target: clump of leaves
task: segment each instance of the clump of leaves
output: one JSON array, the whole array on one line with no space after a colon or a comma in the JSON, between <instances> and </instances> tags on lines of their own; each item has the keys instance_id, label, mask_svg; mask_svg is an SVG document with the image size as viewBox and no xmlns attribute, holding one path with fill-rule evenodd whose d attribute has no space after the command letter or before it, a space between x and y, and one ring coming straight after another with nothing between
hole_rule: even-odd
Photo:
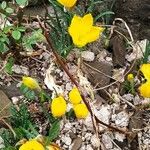
<instances>
[{"instance_id":1,"label":"clump of leaves","mask_svg":"<svg viewBox=\"0 0 150 150\"><path fill-rule=\"evenodd\" d=\"M23 36L22 40L23 44L23 47L28 50L32 50L34 45L36 45L37 42L41 42L44 41L45 38L44 37L42 33L41 29L37 29L39 30L35 30L29 35L27 35Z\"/></svg>"},{"instance_id":2,"label":"clump of leaves","mask_svg":"<svg viewBox=\"0 0 150 150\"><path fill-rule=\"evenodd\" d=\"M8 74L12 74L13 72L12 73L12 68L14 64L14 58L13 57L9 57L5 66L5 70Z\"/></svg>"}]
</instances>

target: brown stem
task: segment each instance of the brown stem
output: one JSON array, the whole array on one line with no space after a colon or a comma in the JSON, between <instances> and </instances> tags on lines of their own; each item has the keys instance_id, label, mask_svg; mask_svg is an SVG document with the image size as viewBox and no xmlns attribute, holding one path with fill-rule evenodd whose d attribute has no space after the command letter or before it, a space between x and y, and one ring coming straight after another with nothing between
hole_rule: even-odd
<instances>
[{"instance_id":1,"label":"brown stem","mask_svg":"<svg viewBox=\"0 0 150 150\"><path fill-rule=\"evenodd\" d=\"M49 48L51 49L56 58L58 62L66 73L70 78L73 84L74 83L79 89L80 87L80 85L76 82L75 78L71 75L69 71L61 59L54 47L50 38L49 37L49 32L46 28L46 27L43 26L39 18L40 17L37 17L39 24L44 33L46 39L48 43ZM87 107L92 117L92 120L94 116L94 118L96 121L96 122L101 124L109 128L110 129L114 130L127 135L130 135L130 133L118 128L107 124L99 120L93 113L89 104L86 100L84 95L82 94L81 94L83 101ZM93 124L94 126L94 123Z\"/></svg>"}]
</instances>

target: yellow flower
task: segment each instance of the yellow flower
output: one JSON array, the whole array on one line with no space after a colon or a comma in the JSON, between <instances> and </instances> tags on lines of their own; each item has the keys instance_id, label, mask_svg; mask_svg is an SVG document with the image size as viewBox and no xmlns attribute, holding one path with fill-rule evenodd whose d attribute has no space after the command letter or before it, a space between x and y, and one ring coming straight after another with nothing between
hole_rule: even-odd
<instances>
[{"instance_id":1,"label":"yellow flower","mask_svg":"<svg viewBox=\"0 0 150 150\"><path fill-rule=\"evenodd\" d=\"M42 90L41 89L37 81L34 79L30 77L25 77L25 75L22 79L23 84L29 88L32 89Z\"/></svg>"},{"instance_id":2,"label":"yellow flower","mask_svg":"<svg viewBox=\"0 0 150 150\"><path fill-rule=\"evenodd\" d=\"M76 105L75 105L73 109L74 109L75 114L78 119L86 118L88 114L89 113L87 108L85 104L78 104Z\"/></svg>"},{"instance_id":3,"label":"yellow flower","mask_svg":"<svg viewBox=\"0 0 150 150\"><path fill-rule=\"evenodd\" d=\"M141 64L140 70L143 74L145 78L145 79L150 80L150 64L143 64L142 66Z\"/></svg>"},{"instance_id":4,"label":"yellow flower","mask_svg":"<svg viewBox=\"0 0 150 150\"><path fill-rule=\"evenodd\" d=\"M67 107L66 102L62 96L58 96L60 97L55 98L52 100L51 109L52 115L55 117L60 117L64 115L66 111Z\"/></svg>"},{"instance_id":5,"label":"yellow flower","mask_svg":"<svg viewBox=\"0 0 150 150\"><path fill-rule=\"evenodd\" d=\"M74 104L79 104L82 100L82 98L79 92L78 87L77 89L76 87L72 89L69 93L69 98L71 103Z\"/></svg>"},{"instance_id":6,"label":"yellow flower","mask_svg":"<svg viewBox=\"0 0 150 150\"><path fill-rule=\"evenodd\" d=\"M86 44L94 41L98 39L101 33L103 32L104 28L100 27L93 26L93 18L91 14L88 14L82 17L75 15L74 16L71 22L71 24L68 30L69 33L72 38L73 42L76 46L81 47L85 46Z\"/></svg>"},{"instance_id":7,"label":"yellow flower","mask_svg":"<svg viewBox=\"0 0 150 150\"><path fill-rule=\"evenodd\" d=\"M64 6L69 8L74 6L77 1L78 0L57 0L60 4L64 5Z\"/></svg>"},{"instance_id":8,"label":"yellow flower","mask_svg":"<svg viewBox=\"0 0 150 150\"><path fill-rule=\"evenodd\" d=\"M139 88L140 95L146 98L150 98L150 81L145 82L147 83L142 84Z\"/></svg>"},{"instance_id":9,"label":"yellow flower","mask_svg":"<svg viewBox=\"0 0 150 150\"><path fill-rule=\"evenodd\" d=\"M132 74L128 74L127 79L128 81L132 81L134 79L134 75Z\"/></svg>"},{"instance_id":10,"label":"yellow flower","mask_svg":"<svg viewBox=\"0 0 150 150\"><path fill-rule=\"evenodd\" d=\"M34 139L32 140L30 140L28 141L19 148L19 150L45 150L42 144L38 142Z\"/></svg>"}]
</instances>

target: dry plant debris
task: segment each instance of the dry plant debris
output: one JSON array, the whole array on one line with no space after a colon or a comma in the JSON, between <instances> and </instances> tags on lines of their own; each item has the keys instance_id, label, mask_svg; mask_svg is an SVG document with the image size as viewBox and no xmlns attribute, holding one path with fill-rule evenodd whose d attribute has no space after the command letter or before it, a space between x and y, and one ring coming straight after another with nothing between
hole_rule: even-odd
<instances>
[{"instance_id":1,"label":"dry plant debris","mask_svg":"<svg viewBox=\"0 0 150 150\"><path fill-rule=\"evenodd\" d=\"M27 150L31 149L42 150L46 149L53 150L96 150L100 149L117 150L128 150L132 149L149 150L150 141L150 130L149 126L150 120L149 109L150 99L150 70L149 49L148 40L144 40L135 42L133 38L132 33L126 22L120 18L115 19L110 29L106 27L106 31L109 35L103 33L105 25L94 24L94 16L90 13L80 15L72 14L70 23L67 27L68 31L67 30L63 33L66 37L68 41L72 38L71 50L66 58L61 57L68 52L66 47L56 45L59 39L52 40L54 26L49 25L47 20L38 16L31 24L24 25L30 27L41 28L40 32L36 32L35 35L37 42L33 41L28 41L33 43L26 48L28 52L15 53L11 52L11 55L19 59L12 64L13 61L4 56L4 60L2 60L0 72L0 92L1 97L0 106L3 106L0 110L0 143L0 149L5 149L9 144L9 149L14 147L14 150ZM60 7L62 12L67 15L76 8L77 2L73 0L69 2L64 0L59 0L55 3ZM59 12L55 18L60 24L67 25L67 23L59 20ZM10 114L7 109L10 104L14 106ZM24 30L13 28L14 31L24 32ZM43 35L42 40L39 40L38 35ZM16 91L20 88L22 95ZM118 21L121 22L121 26L115 23ZM29 49L31 45L34 45L33 50ZM86 46L84 52L80 48ZM119 30L124 25L123 31ZM58 48L63 47L63 52ZM16 84L11 86L14 80ZM123 32L125 27L127 33ZM10 140L7 144L5 140ZM50 16L50 20L54 18ZM107 42L110 42L108 47ZM75 45L74 49L72 45Z\"/></svg>"}]
</instances>

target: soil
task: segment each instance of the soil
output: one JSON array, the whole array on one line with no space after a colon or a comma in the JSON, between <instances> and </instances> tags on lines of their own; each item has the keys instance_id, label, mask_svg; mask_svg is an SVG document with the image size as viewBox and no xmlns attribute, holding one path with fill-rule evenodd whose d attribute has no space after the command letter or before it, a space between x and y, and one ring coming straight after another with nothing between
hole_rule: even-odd
<instances>
[{"instance_id":1,"label":"soil","mask_svg":"<svg viewBox=\"0 0 150 150\"><path fill-rule=\"evenodd\" d=\"M127 23L129 26L130 27L135 39L146 39L144 38L150 39L150 1L148 0L116 0L116 4L114 6L115 17L123 18Z\"/></svg>"}]
</instances>

